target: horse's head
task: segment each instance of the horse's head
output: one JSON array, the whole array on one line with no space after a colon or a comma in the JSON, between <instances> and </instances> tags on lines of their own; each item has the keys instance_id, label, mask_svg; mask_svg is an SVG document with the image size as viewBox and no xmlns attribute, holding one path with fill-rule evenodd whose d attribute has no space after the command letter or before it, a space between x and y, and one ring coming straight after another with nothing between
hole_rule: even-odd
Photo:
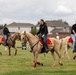
<instances>
[{"instance_id":1,"label":"horse's head","mask_svg":"<svg viewBox=\"0 0 76 75\"><path fill-rule=\"evenodd\" d=\"M26 32L25 31L20 34L21 38L20 38L22 46L26 46L27 40Z\"/></svg>"}]
</instances>

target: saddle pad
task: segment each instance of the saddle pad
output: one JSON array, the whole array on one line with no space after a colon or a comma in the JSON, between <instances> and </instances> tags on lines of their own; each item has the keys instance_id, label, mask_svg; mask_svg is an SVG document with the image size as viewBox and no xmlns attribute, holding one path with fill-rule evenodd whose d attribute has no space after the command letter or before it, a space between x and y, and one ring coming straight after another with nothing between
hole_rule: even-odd
<instances>
[{"instance_id":1,"label":"saddle pad","mask_svg":"<svg viewBox=\"0 0 76 75\"><path fill-rule=\"evenodd\" d=\"M46 40L47 44L51 46L55 46L54 45L51 39L50 38ZM43 41L42 40L39 42L41 46L42 44L43 46Z\"/></svg>"},{"instance_id":2,"label":"saddle pad","mask_svg":"<svg viewBox=\"0 0 76 75\"><path fill-rule=\"evenodd\" d=\"M2 43L4 41L4 37L2 37L1 39ZM7 39L8 41L8 38Z\"/></svg>"},{"instance_id":3,"label":"saddle pad","mask_svg":"<svg viewBox=\"0 0 76 75\"><path fill-rule=\"evenodd\" d=\"M68 40L68 43L72 43L73 41L71 36Z\"/></svg>"}]
</instances>

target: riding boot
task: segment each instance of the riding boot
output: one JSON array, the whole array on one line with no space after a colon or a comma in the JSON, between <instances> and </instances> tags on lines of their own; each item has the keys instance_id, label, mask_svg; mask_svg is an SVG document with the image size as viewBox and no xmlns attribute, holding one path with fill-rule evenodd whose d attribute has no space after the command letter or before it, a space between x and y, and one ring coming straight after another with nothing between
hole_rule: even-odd
<instances>
[{"instance_id":1,"label":"riding boot","mask_svg":"<svg viewBox=\"0 0 76 75\"><path fill-rule=\"evenodd\" d=\"M46 48L45 47L45 52L48 53L48 49Z\"/></svg>"}]
</instances>

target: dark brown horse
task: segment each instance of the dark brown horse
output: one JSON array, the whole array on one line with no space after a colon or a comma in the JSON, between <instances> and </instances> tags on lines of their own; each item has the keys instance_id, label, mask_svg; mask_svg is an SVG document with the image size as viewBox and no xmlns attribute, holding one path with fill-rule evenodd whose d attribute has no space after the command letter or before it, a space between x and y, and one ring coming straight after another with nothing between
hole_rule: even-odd
<instances>
[{"instance_id":1,"label":"dark brown horse","mask_svg":"<svg viewBox=\"0 0 76 75\"><path fill-rule=\"evenodd\" d=\"M21 34L17 32L13 34L10 34L9 38L8 36L7 44L9 45L7 45L9 52L9 56L11 56L11 52L10 54L11 50L10 52L12 46L15 50L15 56L17 53L17 48L15 46L17 37L18 39L20 35ZM0 39L0 46L1 44L4 45L4 41L2 41L3 36L1 34Z\"/></svg>"}]
</instances>

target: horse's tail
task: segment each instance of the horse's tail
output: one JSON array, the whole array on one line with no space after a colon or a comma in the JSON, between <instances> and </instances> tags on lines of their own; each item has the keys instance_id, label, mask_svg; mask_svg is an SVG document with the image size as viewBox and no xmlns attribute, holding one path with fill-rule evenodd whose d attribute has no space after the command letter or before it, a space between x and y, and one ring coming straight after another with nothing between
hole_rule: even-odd
<instances>
[{"instance_id":1,"label":"horse's tail","mask_svg":"<svg viewBox=\"0 0 76 75\"><path fill-rule=\"evenodd\" d=\"M60 40L60 50L59 48L60 52L62 48L62 41L64 40Z\"/></svg>"}]
</instances>

